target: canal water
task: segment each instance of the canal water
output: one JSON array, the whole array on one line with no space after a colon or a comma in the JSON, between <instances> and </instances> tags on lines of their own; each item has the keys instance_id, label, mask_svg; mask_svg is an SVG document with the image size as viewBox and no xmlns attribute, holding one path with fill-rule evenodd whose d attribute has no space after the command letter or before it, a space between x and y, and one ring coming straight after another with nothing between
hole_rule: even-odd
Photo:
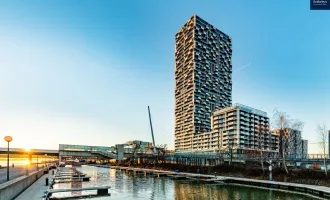
<instances>
[{"instance_id":1,"label":"canal water","mask_svg":"<svg viewBox=\"0 0 330 200\"><path fill-rule=\"evenodd\" d=\"M19 156L15 157L12 155L11 155L9 163L9 166L12 166L13 163L16 166L20 166L25 165L31 162L29 160L27 157L28 156ZM41 163L54 161L55 159L53 157L47 158L40 156L38 159L34 156L31 161L34 163L38 163L37 162L41 164ZM6 167L7 165L7 159L6 155L2 154L0 154L0 166L2 167Z\"/></svg>"},{"instance_id":2,"label":"canal water","mask_svg":"<svg viewBox=\"0 0 330 200\"><path fill-rule=\"evenodd\" d=\"M201 184L184 181L173 180L166 177L158 179L150 176L145 177L141 175L136 176L128 175L123 172L116 171L115 169L99 168L87 166L76 168L92 177L89 182L63 183L55 184L53 189L64 188L76 188L102 186L111 186L110 190L111 196L90 198L94 200L131 200L135 199L142 200L205 200L271 200L311 200L320 199L300 194L294 194L277 190L263 189L233 185L228 185L224 186L212 184ZM71 192L54 194L53 197L59 197L57 198L81 195L94 194L97 192L91 191L85 191L81 192Z\"/></svg>"}]
</instances>

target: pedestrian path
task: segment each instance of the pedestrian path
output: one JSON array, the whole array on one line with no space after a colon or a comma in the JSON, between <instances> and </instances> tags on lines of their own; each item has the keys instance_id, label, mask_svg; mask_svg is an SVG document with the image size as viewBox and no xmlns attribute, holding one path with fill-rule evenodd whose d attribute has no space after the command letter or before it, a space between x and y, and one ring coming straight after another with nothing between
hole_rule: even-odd
<instances>
[{"instance_id":1,"label":"pedestrian path","mask_svg":"<svg viewBox=\"0 0 330 200\"><path fill-rule=\"evenodd\" d=\"M40 178L28 188L16 198L14 199L17 200L28 200L26 199L33 200L43 200L43 197L48 188L45 183L46 183L46 178L49 178L49 183L52 176L51 173L43 175L41 178Z\"/></svg>"}]
</instances>

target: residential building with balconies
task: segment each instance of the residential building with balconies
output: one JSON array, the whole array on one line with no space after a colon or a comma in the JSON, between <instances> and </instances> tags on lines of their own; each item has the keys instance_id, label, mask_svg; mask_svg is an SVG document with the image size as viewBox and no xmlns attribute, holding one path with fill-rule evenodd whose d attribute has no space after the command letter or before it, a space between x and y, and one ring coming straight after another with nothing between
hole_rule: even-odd
<instances>
[{"instance_id":1,"label":"residential building with balconies","mask_svg":"<svg viewBox=\"0 0 330 200\"><path fill-rule=\"evenodd\" d=\"M175 131L175 150L187 150L195 148L195 138L200 138L203 142L203 147L207 145L207 141L204 141L203 137L212 131L211 122L213 112L231 105L232 97L232 63L231 59L232 53L232 42L230 37L194 14L183 27L178 32L175 37ZM216 138L217 132L214 136L211 134L210 138ZM211 146L215 146L214 142Z\"/></svg>"},{"instance_id":2,"label":"residential building with balconies","mask_svg":"<svg viewBox=\"0 0 330 200\"><path fill-rule=\"evenodd\" d=\"M261 149L265 151L271 151L276 152L279 148L279 138L277 134L272 134L269 130L269 119L266 112L261 111L241 104L234 104L236 105L215 111L211 118L212 124L212 131L197 135L193 138L193 149L243 149L250 150Z\"/></svg>"}]
</instances>

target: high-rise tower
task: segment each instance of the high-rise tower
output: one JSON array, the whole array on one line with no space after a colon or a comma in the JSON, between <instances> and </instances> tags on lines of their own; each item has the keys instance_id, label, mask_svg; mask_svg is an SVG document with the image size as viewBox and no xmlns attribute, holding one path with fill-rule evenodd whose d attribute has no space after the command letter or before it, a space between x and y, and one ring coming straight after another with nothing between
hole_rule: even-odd
<instances>
[{"instance_id":1,"label":"high-rise tower","mask_svg":"<svg viewBox=\"0 0 330 200\"><path fill-rule=\"evenodd\" d=\"M211 131L211 116L215 110L231 106L232 100L232 63L231 59L232 51L232 47L231 38L219 30L194 14L183 27L177 33L175 39L176 44L175 49L175 150L188 150L193 148L192 144L194 135Z\"/></svg>"}]
</instances>

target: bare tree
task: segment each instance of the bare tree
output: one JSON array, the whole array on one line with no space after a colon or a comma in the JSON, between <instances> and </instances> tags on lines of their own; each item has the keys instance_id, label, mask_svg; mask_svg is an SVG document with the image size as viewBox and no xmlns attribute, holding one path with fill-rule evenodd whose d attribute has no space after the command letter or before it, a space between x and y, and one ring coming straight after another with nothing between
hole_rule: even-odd
<instances>
[{"instance_id":1,"label":"bare tree","mask_svg":"<svg viewBox=\"0 0 330 200\"><path fill-rule=\"evenodd\" d=\"M325 124L321 125L318 125L316 130L319 138L320 147L322 151L323 156L324 166L325 175L327 176L327 169L326 160L327 144L327 128Z\"/></svg>"},{"instance_id":2,"label":"bare tree","mask_svg":"<svg viewBox=\"0 0 330 200\"><path fill-rule=\"evenodd\" d=\"M303 122L302 122L298 120L291 120L290 126L287 128L285 130L286 135L285 140L285 144L287 155L290 155L294 157L292 158L297 158L301 153L302 145L302 141L301 132L303 128L304 125Z\"/></svg>"},{"instance_id":3,"label":"bare tree","mask_svg":"<svg viewBox=\"0 0 330 200\"><path fill-rule=\"evenodd\" d=\"M230 166L232 163L234 155L233 146L233 142L228 142L228 146L225 148L223 153L227 156L225 157L228 157L229 160L228 161Z\"/></svg>"},{"instance_id":4,"label":"bare tree","mask_svg":"<svg viewBox=\"0 0 330 200\"><path fill-rule=\"evenodd\" d=\"M296 147L297 143L301 143L301 137L299 138L294 135L290 135L293 134L297 134L294 132L300 132L300 134L303 128L304 124L304 123L298 120L294 120L290 118L290 117L287 113L279 111L275 109L273 113L272 126L275 131L278 131L279 135L279 158L282 159L282 164L287 174L289 173L288 168L287 170L286 157L290 154L291 154L293 150L291 149L296 149ZM288 139L289 137L294 139L294 142L290 139ZM297 150L293 153L296 154Z\"/></svg>"},{"instance_id":5,"label":"bare tree","mask_svg":"<svg viewBox=\"0 0 330 200\"><path fill-rule=\"evenodd\" d=\"M167 144L160 144L156 146L157 154L157 159L162 161L163 164L165 160L165 156L167 151Z\"/></svg>"},{"instance_id":6,"label":"bare tree","mask_svg":"<svg viewBox=\"0 0 330 200\"><path fill-rule=\"evenodd\" d=\"M158 159L160 159L163 163L165 159L165 155L167 150L167 144L160 144L156 146Z\"/></svg>"},{"instance_id":7,"label":"bare tree","mask_svg":"<svg viewBox=\"0 0 330 200\"><path fill-rule=\"evenodd\" d=\"M258 125L254 128L256 128L258 135L258 147L257 151L259 152L258 155L259 156L256 156L257 159L260 163L263 173L264 176L265 172L264 165L265 160L264 151L263 145L265 132L268 130L267 127L266 127L262 125Z\"/></svg>"},{"instance_id":8,"label":"bare tree","mask_svg":"<svg viewBox=\"0 0 330 200\"><path fill-rule=\"evenodd\" d=\"M287 113L279 111L276 108L273 113L272 125L274 130L279 131L279 158L282 159L282 164L287 174L289 173L286 165L286 161L285 157L286 153L285 148L284 131L284 127L288 127L289 125L289 117L287 114Z\"/></svg>"}]
</instances>

